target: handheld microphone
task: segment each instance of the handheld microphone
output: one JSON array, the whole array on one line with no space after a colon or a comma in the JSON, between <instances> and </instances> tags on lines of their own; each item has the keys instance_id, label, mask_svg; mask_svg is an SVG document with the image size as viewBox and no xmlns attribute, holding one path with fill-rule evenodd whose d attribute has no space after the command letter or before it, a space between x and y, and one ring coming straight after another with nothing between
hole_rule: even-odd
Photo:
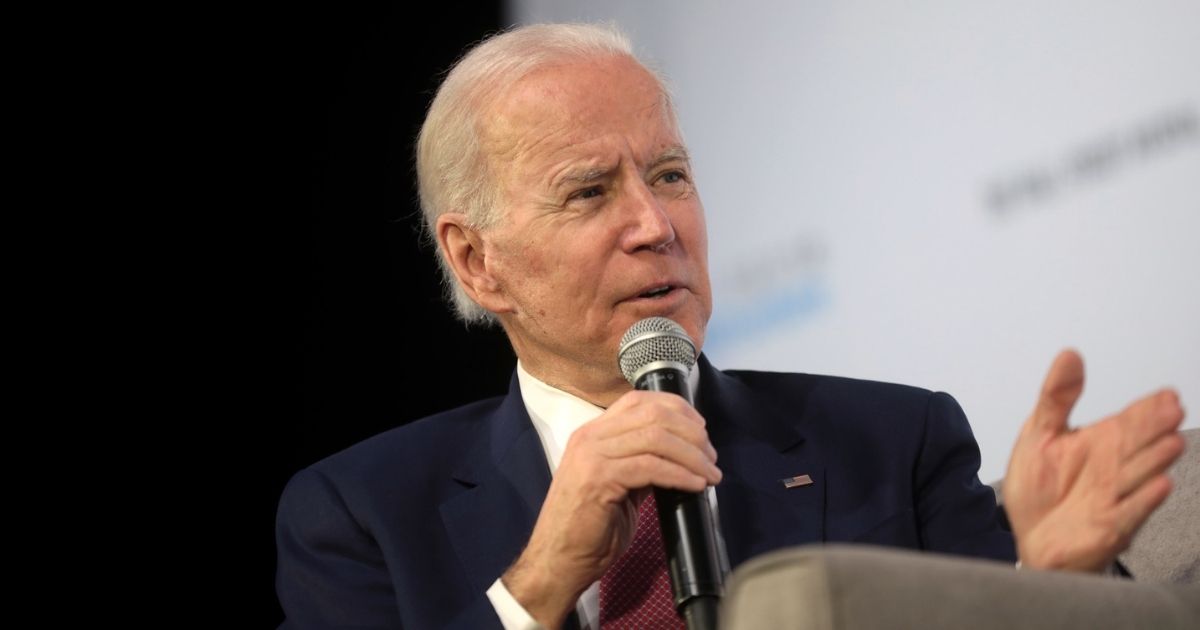
<instances>
[{"instance_id":1,"label":"handheld microphone","mask_svg":"<svg viewBox=\"0 0 1200 630\"><path fill-rule=\"evenodd\" d=\"M666 549L668 568L676 609L690 630L717 628L719 598L723 595L724 574L721 569L711 507L704 494L654 488L658 517ZM674 393L694 406L688 383L688 375L696 360L695 344L678 323L663 317L652 317L638 321L623 335L618 353L618 362L625 377L636 389Z\"/></svg>"}]
</instances>

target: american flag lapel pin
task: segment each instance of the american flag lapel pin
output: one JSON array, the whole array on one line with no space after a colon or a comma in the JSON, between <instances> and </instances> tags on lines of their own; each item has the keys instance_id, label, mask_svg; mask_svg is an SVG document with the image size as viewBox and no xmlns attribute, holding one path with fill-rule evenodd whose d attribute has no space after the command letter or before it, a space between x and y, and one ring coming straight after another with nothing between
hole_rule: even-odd
<instances>
[{"instance_id":1,"label":"american flag lapel pin","mask_svg":"<svg viewBox=\"0 0 1200 630\"><path fill-rule=\"evenodd\" d=\"M788 478L785 478L780 480L784 487L788 489L810 485L814 482L808 473Z\"/></svg>"}]
</instances>

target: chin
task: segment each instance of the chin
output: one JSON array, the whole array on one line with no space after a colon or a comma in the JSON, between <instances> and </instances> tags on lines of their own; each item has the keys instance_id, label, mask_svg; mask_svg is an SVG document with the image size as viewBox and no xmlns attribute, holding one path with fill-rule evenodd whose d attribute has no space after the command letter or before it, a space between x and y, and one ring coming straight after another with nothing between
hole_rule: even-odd
<instances>
[{"instance_id":1,"label":"chin","mask_svg":"<svg viewBox=\"0 0 1200 630\"><path fill-rule=\"evenodd\" d=\"M707 318L702 320L692 321L677 321L684 328L688 335L692 340L696 347L697 354L702 351L703 343L705 338Z\"/></svg>"}]
</instances>

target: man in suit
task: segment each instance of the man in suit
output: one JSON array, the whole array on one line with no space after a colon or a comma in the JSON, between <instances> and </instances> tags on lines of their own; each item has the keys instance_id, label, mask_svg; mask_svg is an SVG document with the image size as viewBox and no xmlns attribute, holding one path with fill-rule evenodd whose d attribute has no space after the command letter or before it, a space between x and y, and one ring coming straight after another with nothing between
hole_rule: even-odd
<instances>
[{"instance_id":1,"label":"man in suit","mask_svg":"<svg viewBox=\"0 0 1200 630\"><path fill-rule=\"evenodd\" d=\"M824 541L856 541L994 558L1033 567L1099 571L1109 564L1171 488L1163 472L1183 449L1176 431L1183 415L1174 392L1157 391L1110 418L1078 431L1067 430L1066 418L1082 387L1082 364L1072 351L1059 355L1013 452L1005 485L1013 534L999 524L991 491L977 481L978 452L964 415L950 397L908 387L825 377L716 370L702 357L688 384L696 392L697 409L671 394L632 391L614 360L620 338L636 322L651 315L672 318L701 348L711 308L704 213L670 99L658 78L637 61L622 35L603 27L547 25L516 29L477 45L447 76L431 106L417 147L421 202L459 316L466 322L494 322L503 327L519 360L508 396L456 409L383 434L299 472L280 503L278 592L288 618L284 627L601 627L626 603L611 586L650 528L644 511L651 486L713 495L729 565L781 546ZM639 613L651 615L664 578L660 571L633 594ZM806 476L811 483L787 486L781 480Z\"/></svg>"}]
</instances>

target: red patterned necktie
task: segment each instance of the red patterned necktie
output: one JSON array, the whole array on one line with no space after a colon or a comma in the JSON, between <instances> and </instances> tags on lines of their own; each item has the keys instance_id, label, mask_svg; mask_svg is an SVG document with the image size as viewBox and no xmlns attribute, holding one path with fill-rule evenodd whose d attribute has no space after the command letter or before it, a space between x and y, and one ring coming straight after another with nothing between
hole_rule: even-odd
<instances>
[{"instance_id":1,"label":"red patterned necktie","mask_svg":"<svg viewBox=\"0 0 1200 630\"><path fill-rule=\"evenodd\" d=\"M675 612L664 547L657 514L655 498L652 492L639 506L638 523L631 545L602 576L600 584L600 630L645 629L683 630L685 625Z\"/></svg>"}]
</instances>

